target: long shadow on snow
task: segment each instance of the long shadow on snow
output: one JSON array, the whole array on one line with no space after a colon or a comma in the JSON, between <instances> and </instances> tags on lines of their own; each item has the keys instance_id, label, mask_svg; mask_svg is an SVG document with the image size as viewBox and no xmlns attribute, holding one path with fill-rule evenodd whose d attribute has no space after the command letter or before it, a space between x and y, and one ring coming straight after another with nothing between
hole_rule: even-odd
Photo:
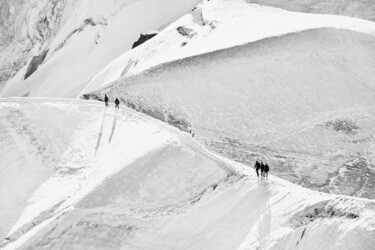
<instances>
[{"instance_id":1,"label":"long shadow on snow","mask_svg":"<svg viewBox=\"0 0 375 250\"><path fill-rule=\"evenodd\" d=\"M97 143L95 148L95 152L94 156L96 156L97 152L98 148L99 150L100 142L102 137L104 126L105 119L107 110L107 106L104 111L103 117L99 133Z\"/></svg>"},{"instance_id":2,"label":"long shadow on snow","mask_svg":"<svg viewBox=\"0 0 375 250\"><path fill-rule=\"evenodd\" d=\"M109 138L109 142L110 144L115 130L118 116L118 109L116 109L114 115L113 123L111 133Z\"/></svg>"}]
</instances>

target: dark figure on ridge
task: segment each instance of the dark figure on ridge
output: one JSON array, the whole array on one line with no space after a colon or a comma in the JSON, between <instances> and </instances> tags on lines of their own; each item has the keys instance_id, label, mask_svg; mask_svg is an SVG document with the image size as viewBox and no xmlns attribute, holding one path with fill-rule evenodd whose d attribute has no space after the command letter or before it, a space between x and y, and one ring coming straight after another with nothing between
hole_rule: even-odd
<instances>
[{"instance_id":1,"label":"dark figure on ridge","mask_svg":"<svg viewBox=\"0 0 375 250\"><path fill-rule=\"evenodd\" d=\"M119 106L120 102L118 98L116 98L115 101L115 108L119 108Z\"/></svg>"},{"instance_id":2,"label":"dark figure on ridge","mask_svg":"<svg viewBox=\"0 0 375 250\"><path fill-rule=\"evenodd\" d=\"M264 166L263 162L260 163L261 173L261 177L264 177L265 164Z\"/></svg>"},{"instance_id":3,"label":"dark figure on ridge","mask_svg":"<svg viewBox=\"0 0 375 250\"><path fill-rule=\"evenodd\" d=\"M109 106L108 105L109 98L108 98L106 94L104 99L105 103L105 106Z\"/></svg>"},{"instance_id":4,"label":"dark figure on ridge","mask_svg":"<svg viewBox=\"0 0 375 250\"><path fill-rule=\"evenodd\" d=\"M259 176L259 174L260 164L257 160L254 167L254 168L256 172L257 176L258 178Z\"/></svg>"},{"instance_id":5,"label":"dark figure on ridge","mask_svg":"<svg viewBox=\"0 0 375 250\"><path fill-rule=\"evenodd\" d=\"M268 179L269 165L267 164L265 164L264 172L264 176Z\"/></svg>"}]
</instances>

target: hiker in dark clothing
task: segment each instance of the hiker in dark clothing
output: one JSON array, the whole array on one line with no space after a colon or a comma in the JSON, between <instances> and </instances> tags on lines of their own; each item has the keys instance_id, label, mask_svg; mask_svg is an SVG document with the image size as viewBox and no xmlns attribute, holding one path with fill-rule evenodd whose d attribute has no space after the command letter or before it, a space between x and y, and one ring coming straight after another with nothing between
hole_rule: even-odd
<instances>
[{"instance_id":1,"label":"hiker in dark clothing","mask_svg":"<svg viewBox=\"0 0 375 250\"><path fill-rule=\"evenodd\" d=\"M268 164L265 164L264 171L264 175L268 180L268 176L269 168Z\"/></svg>"},{"instance_id":2,"label":"hiker in dark clothing","mask_svg":"<svg viewBox=\"0 0 375 250\"><path fill-rule=\"evenodd\" d=\"M257 160L254 167L254 168L256 171L257 177L259 177L259 174L260 164Z\"/></svg>"},{"instance_id":3,"label":"hiker in dark clothing","mask_svg":"<svg viewBox=\"0 0 375 250\"><path fill-rule=\"evenodd\" d=\"M109 106L108 105L109 98L108 98L106 94L104 99L105 103L105 106Z\"/></svg>"},{"instance_id":4,"label":"hiker in dark clothing","mask_svg":"<svg viewBox=\"0 0 375 250\"><path fill-rule=\"evenodd\" d=\"M115 101L115 108L119 108L119 106L120 102L118 98L116 98Z\"/></svg>"},{"instance_id":5,"label":"hiker in dark clothing","mask_svg":"<svg viewBox=\"0 0 375 250\"><path fill-rule=\"evenodd\" d=\"M264 177L264 173L265 165L264 166L263 162L260 163L261 173L261 177Z\"/></svg>"}]
</instances>

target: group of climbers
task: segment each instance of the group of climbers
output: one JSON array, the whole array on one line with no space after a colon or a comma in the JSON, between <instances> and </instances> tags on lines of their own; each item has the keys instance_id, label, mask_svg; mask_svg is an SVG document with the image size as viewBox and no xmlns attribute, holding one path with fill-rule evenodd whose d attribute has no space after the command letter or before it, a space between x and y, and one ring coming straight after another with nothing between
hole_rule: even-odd
<instances>
[{"instance_id":1,"label":"group of climbers","mask_svg":"<svg viewBox=\"0 0 375 250\"><path fill-rule=\"evenodd\" d=\"M254 168L256 172L258 178L259 176L259 169L261 172L261 177L268 178L269 166L267 163L265 164L262 162L260 162L256 161Z\"/></svg>"},{"instance_id":2,"label":"group of climbers","mask_svg":"<svg viewBox=\"0 0 375 250\"><path fill-rule=\"evenodd\" d=\"M119 108L119 106L120 102L118 98L116 98L115 101L115 108ZM104 100L105 101L105 105L108 106L109 99L106 94Z\"/></svg>"},{"instance_id":3,"label":"group of climbers","mask_svg":"<svg viewBox=\"0 0 375 250\"><path fill-rule=\"evenodd\" d=\"M256 161L254 168L256 172L258 178L259 176L259 170L261 171L260 176L261 174L261 178L268 178L269 166L267 163L265 164L262 162L260 162ZM119 108L120 101L117 97L115 100L115 108ZM109 98L105 94L104 101L106 106L108 106ZM194 138L194 132L193 134L191 129L189 132L191 133Z\"/></svg>"}]
</instances>

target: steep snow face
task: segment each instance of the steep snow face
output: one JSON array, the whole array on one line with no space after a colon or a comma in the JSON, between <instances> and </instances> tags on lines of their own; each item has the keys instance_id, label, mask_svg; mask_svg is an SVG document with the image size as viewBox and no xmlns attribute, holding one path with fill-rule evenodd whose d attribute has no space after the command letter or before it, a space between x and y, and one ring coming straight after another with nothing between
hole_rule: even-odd
<instances>
[{"instance_id":1,"label":"steep snow face","mask_svg":"<svg viewBox=\"0 0 375 250\"><path fill-rule=\"evenodd\" d=\"M34 165L41 173L37 179L34 175L24 175L22 180L17 180L16 174L7 175L10 180L1 180L0 184L11 190L33 183L34 187L22 197L16 195L0 196L0 215L6 213L13 220L6 225L2 224L2 239L7 233L7 237L0 245L2 249L119 249L123 248L136 249L299 249L370 249L375 247L375 202L362 199L328 195L305 189L272 176L267 180L260 180L244 166L210 153L187 134L151 118L122 107L118 110L94 102L28 98L1 100L0 104L2 145L0 155L20 173L29 166L27 160L41 161L39 165ZM1 164L1 173L8 172L7 165ZM18 202L3 202L17 196ZM17 208L19 212L9 213L13 208ZM328 234L332 237L320 237ZM43 147L37 146L43 142Z\"/></svg>"},{"instance_id":2,"label":"steep snow face","mask_svg":"<svg viewBox=\"0 0 375 250\"><path fill-rule=\"evenodd\" d=\"M55 1L43 0L39 1L9 0L2 0L0 3L0 9L1 13L0 18L0 89L2 89L7 81L12 78L22 69L23 77L25 74L26 69L34 56L39 56L47 52L51 40L55 37L61 26L63 26L71 16L74 9L81 4L82 0L67 0Z\"/></svg>"},{"instance_id":3,"label":"steep snow face","mask_svg":"<svg viewBox=\"0 0 375 250\"><path fill-rule=\"evenodd\" d=\"M132 44L136 41L141 33L145 33L151 30L159 30L172 21L189 12L200 0L187 0L181 1L163 0L159 1L151 0L136 1L132 0L110 0L106 1L98 0L93 0L67 1L39 1L33 4L20 1L2 1L1 10L6 13L1 24L16 23L8 28L2 28L6 42L0 49L1 56L0 67L7 83L2 92L1 96L41 96L64 97L76 97L87 83L105 66L119 55L131 49ZM35 65L31 65L31 69L38 68L29 76L30 66L33 56L40 56L47 52L46 57ZM20 44L14 40L21 40ZM19 9L22 14L17 14ZM25 75L30 77L25 79Z\"/></svg>"},{"instance_id":4,"label":"steep snow face","mask_svg":"<svg viewBox=\"0 0 375 250\"><path fill-rule=\"evenodd\" d=\"M85 97L99 99L106 93L111 97L119 96L128 106L167 122L186 131L191 130L210 148L238 161L253 164L252 159L255 157L271 163L273 173L289 180L315 189L343 194L375 198L373 193L375 172L374 138L375 74L375 38L371 35L346 30L330 29L316 29L274 38L265 39L249 44L163 64L137 75L126 77L103 89L89 93Z\"/></svg>"},{"instance_id":5,"label":"steep snow face","mask_svg":"<svg viewBox=\"0 0 375 250\"><path fill-rule=\"evenodd\" d=\"M310 29L321 28L334 28L347 29L375 35L375 26L373 22L341 16L308 14L292 12L274 8L252 4L244 0L216 0L201 4L190 14L184 16L169 26L156 37L145 45L123 54L112 62L97 74L82 92L83 93L97 89L123 76L133 75L158 64L187 57L260 40L265 38L278 36Z\"/></svg>"}]
</instances>

